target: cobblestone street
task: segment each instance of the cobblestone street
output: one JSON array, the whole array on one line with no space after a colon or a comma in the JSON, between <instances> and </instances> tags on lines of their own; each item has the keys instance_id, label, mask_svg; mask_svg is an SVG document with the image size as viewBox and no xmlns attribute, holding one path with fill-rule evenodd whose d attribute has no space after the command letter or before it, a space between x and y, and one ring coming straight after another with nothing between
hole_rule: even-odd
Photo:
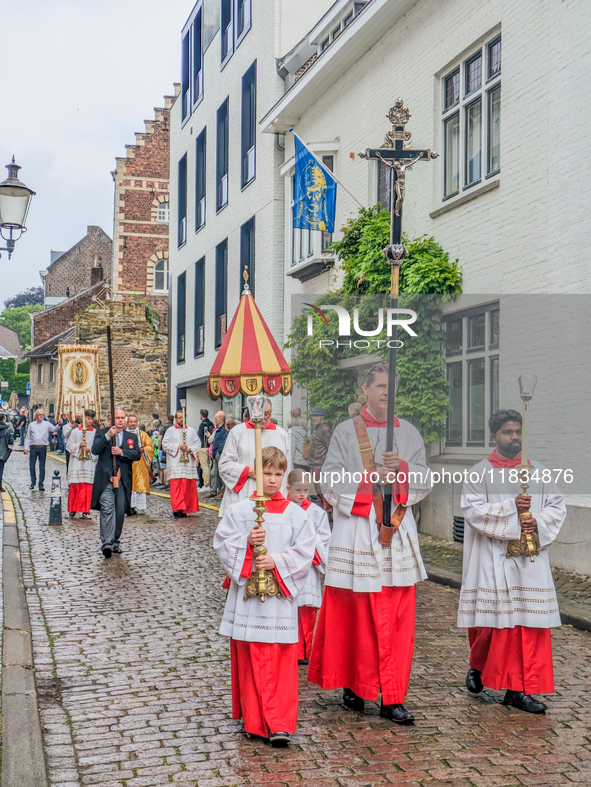
<instances>
[{"instance_id":1,"label":"cobblestone street","mask_svg":"<svg viewBox=\"0 0 591 787\"><path fill-rule=\"evenodd\" d=\"M101 558L97 514L89 521L68 521L64 495L64 526L48 527L49 493L30 492L26 458L16 451L6 467L5 481L15 503L33 635L34 659L46 758L52 787L150 787L163 784L223 787L234 785L289 785L324 787L390 784L466 787L591 784L591 709L587 692L591 679L590 634L566 626L553 633L557 693L547 698L549 713L538 718L501 706L502 693L490 692L472 698L463 686L468 663L467 635L454 627L459 591L425 581L418 587L417 638L408 706L416 716L415 727L398 727L379 717L377 706L370 703L365 717L344 710L338 692L322 691L305 681L305 667L300 667L301 689L298 731L289 750L273 750L262 742L245 740L239 721L231 720L229 648L217 631L225 594L221 587L223 575L211 546L217 515L210 510L180 521L171 518L169 500L151 497L148 516L126 519L122 540L124 554L107 561ZM47 464L46 490L50 490L52 470L66 468L51 458Z\"/></svg>"}]
</instances>

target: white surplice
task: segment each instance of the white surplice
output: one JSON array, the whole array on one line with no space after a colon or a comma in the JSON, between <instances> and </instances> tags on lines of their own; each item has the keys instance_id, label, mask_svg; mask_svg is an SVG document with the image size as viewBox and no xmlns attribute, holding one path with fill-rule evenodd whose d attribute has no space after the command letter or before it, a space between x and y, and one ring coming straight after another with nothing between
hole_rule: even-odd
<instances>
[{"instance_id":1,"label":"white surplice","mask_svg":"<svg viewBox=\"0 0 591 787\"><path fill-rule=\"evenodd\" d=\"M326 567L328 556L328 547L331 536L331 531L328 517L324 509L313 503L305 510L313 525L316 535L315 549L320 559L320 564L312 565L305 584L297 599L298 606L310 606L320 608L322 600L322 591L321 578L326 572Z\"/></svg>"},{"instance_id":2,"label":"white surplice","mask_svg":"<svg viewBox=\"0 0 591 787\"><path fill-rule=\"evenodd\" d=\"M421 557L416 524L411 507L425 498L431 489L431 475L426 463L425 445L418 430L402 418L394 431L395 440L394 451L408 463L409 487L406 513L389 546L381 546L378 541L379 534L373 503L368 518L352 514L359 483L342 476L343 472L363 474L364 468L354 424L351 419L338 425L333 434L325 462L322 468L323 473L336 473L345 480L331 482L330 476L321 485L324 496L333 507L333 522L325 584L334 587L352 590L356 592L380 592L383 587L404 587L413 585L427 577ZM385 423L383 427L367 426L368 438L373 448L375 465L378 469L382 465L386 441Z\"/></svg>"},{"instance_id":3,"label":"white surplice","mask_svg":"<svg viewBox=\"0 0 591 787\"><path fill-rule=\"evenodd\" d=\"M248 477L239 491L235 489L243 474L245 467L254 467L255 459L255 430L244 423L234 426L229 432L218 465L220 475L225 485L225 492L220 506L219 517L223 516L230 505L249 497L256 491L256 480ZM272 424L275 428L269 427L261 431L261 437L262 447L274 446L280 449L286 456L288 463L288 469L281 490L282 495L286 496L286 481L290 466L290 446L287 432L280 427Z\"/></svg>"},{"instance_id":4,"label":"white surplice","mask_svg":"<svg viewBox=\"0 0 591 787\"><path fill-rule=\"evenodd\" d=\"M263 604L258 597L243 599L247 577L240 576L247 555L248 534L256 523L253 500L246 499L231 506L219 523L214 536L213 546L227 575L231 579L219 633L237 640L270 643L298 643L298 608L296 600L306 582L314 555L316 536L313 525L306 512L291 501L282 513L265 513L263 527L267 534L265 544L276 565L279 575L291 595L287 598L267 597ZM248 571L254 570L254 558Z\"/></svg>"},{"instance_id":5,"label":"white surplice","mask_svg":"<svg viewBox=\"0 0 591 787\"><path fill-rule=\"evenodd\" d=\"M98 455L92 454L91 448L96 432L94 429L86 431L86 441L91 458L87 460L79 460L80 446L83 440L83 428L80 426L72 430L66 444L66 449L70 455L67 479L69 484L81 484L79 483L93 484Z\"/></svg>"},{"instance_id":6,"label":"white surplice","mask_svg":"<svg viewBox=\"0 0 591 787\"><path fill-rule=\"evenodd\" d=\"M512 628L519 625L534 628L546 628L560 626L561 622L549 558L548 546L557 536L566 516L566 506L564 497L553 482L544 483L532 479L527 493L532 496L530 509L537 522L541 550L532 563L528 556L506 557L509 540L520 540L521 532L515 499L522 491L517 480L509 482L509 468L504 468L504 482L500 467L495 469L487 458L472 468L469 472L480 479L464 483L461 501L465 520L463 560L463 576L457 623L458 627ZM532 469L542 473L544 466L537 462L531 462Z\"/></svg>"},{"instance_id":7,"label":"white surplice","mask_svg":"<svg viewBox=\"0 0 591 787\"><path fill-rule=\"evenodd\" d=\"M162 448L166 453L166 477L167 481L183 478L194 479L198 478L196 458L201 444L196 432L192 427L186 426L186 445L190 450L188 463L180 461L181 454L180 447L183 443L183 428L176 425L167 429L162 442Z\"/></svg>"}]
</instances>

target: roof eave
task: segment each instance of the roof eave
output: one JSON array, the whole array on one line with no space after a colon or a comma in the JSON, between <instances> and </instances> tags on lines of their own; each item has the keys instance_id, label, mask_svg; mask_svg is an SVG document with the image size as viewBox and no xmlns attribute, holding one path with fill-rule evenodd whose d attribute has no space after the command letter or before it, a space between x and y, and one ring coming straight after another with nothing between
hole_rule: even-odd
<instances>
[{"instance_id":1,"label":"roof eave","mask_svg":"<svg viewBox=\"0 0 591 787\"><path fill-rule=\"evenodd\" d=\"M325 50L305 73L264 116L259 123L264 133L284 133L299 123L301 116L326 93L344 72L365 55L374 44L420 0L373 0L342 34L338 39Z\"/></svg>"}]
</instances>

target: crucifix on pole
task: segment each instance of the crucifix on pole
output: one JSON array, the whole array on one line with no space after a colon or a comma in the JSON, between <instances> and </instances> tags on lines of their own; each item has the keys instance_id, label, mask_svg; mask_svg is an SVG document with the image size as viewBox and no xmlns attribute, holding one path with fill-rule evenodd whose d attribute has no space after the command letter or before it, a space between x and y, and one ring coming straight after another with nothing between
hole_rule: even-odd
<instances>
[{"instance_id":1,"label":"crucifix on pole","mask_svg":"<svg viewBox=\"0 0 591 787\"><path fill-rule=\"evenodd\" d=\"M411 132L404 130L411 116L401 98L397 98L393 107L389 109L388 117L393 129L387 132L383 147L374 149L369 148L358 154L361 158L380 161L390 169L391 191L390 243L383 251L391 267L390 308L396 309L398 305L399 283L399 268L407 252L402 242L402 211L405 194L405 182L406 170L411 168L420 160L427 161L438 157L437 153L428 149L414 149L410 147ZM394 446L394 423L396 388L396 349L397 327L394 323L392 336L389 345L388 407L387 414L386 451L391 452ZM385 489L383 514L385 526L391 525L393 487L390 483Z\"/></svg>"}]
</instances>

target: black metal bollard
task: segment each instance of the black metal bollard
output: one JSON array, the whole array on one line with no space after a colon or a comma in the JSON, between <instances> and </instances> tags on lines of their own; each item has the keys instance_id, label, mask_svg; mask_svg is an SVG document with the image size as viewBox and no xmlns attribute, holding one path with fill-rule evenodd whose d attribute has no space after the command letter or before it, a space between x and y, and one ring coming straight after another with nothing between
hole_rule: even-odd
<instances>
[{"instance_id":1,"label":"black metal bollard","mask_svg":"<svg viewBox=\"0 0 591 787\"><path fill-rule=\"evenodd\" d=\"M50 504L49 521L48 525L62 525L62 502L61 479L59 470L55 470L52 478Z\"/></svg>"}]
</instances>

